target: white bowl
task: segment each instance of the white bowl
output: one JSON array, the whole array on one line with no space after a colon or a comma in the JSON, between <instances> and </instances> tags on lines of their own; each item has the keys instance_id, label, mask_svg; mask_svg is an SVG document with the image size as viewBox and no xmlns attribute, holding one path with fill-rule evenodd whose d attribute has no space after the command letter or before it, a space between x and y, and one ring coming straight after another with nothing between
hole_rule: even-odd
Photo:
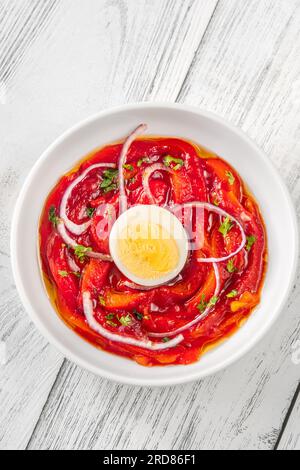
<instances>
[{"instance_id":1,"label":"white bowl","mask_svg":"<svg viewBox=\"0 0 300 470\"><path fill-rule=\"evenodd\" d=\"M261 339L281 312L288 297L296 270L298 239L296 217L290 197L279 175L270 162L254 143L239 130L213 114L188 106L169 104L142 104L128 105L102 112L78 125L59 138L42 156L35 165L27 179L21 192L15 210L12 227L11 248L13 269L16 285L23 303L34 322L44 336L72 361L100 376L127 384L163 386L188 382L217 372L240 358ZM131 361L98 349L86 342L65 325L52 308L43 285L37 255L39 217L46 198L58 179L75 165L78 160L96 148L124 137L141 122L148 122L150 134L184 137L199 143L223 157L241 174L258 201L266 224L268 239L269 261L261 302L245 324L230 338L203 356L197 363L186 366L172 366L145 368Z\"/></svg>"}]
</instances>

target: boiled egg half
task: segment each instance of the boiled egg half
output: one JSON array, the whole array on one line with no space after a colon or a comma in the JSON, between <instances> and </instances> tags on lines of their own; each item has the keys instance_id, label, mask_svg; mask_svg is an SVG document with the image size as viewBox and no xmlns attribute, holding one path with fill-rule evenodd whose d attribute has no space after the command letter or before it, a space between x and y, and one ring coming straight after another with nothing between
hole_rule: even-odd
<instances>
[{"instance_id":1,"label":"boiled egg half","mask_svg":"<svg viewBox=\"0 0 300 470\"><path fill-rule=\"evenodd\" d=\"M119 270L129 279L136 284L149 287L162 285L174 279L182 270L186 263L189 249L188 236L181 222L172 213L165 209L154 205L139 205L129 209L118 218L112 229L109 240L111 256Z\"/></svg>"}]
</instances>

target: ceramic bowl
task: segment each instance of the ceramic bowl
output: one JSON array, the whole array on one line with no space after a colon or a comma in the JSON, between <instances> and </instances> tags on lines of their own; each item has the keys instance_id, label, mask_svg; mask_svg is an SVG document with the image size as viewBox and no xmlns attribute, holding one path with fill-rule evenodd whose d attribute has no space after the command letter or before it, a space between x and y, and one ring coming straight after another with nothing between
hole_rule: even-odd
<instances>
[{"instance_id":1,"label":"ceramic bowl","mask_svg":"<svg viewBox=\"0 0 300 470\"><path fill-rule=\"evenodd\" d=\"M200 109L182 105L141 103L134 105L128 105L104 111L74 127L52 144L36 163L25 183L17 201L12 226L11 249L13 269L16 285L25 308L42 334L68 358L88 370L103 377L127 384L154 386L166 386L196 380L217 372L240 358L262 338L282 311L289 294L295 274L298 244L297 224L294 209L288 193L278 173L263 152L242 132L219 117ZM186 366L172 366L145 368L132 361L100 350L86 342L65 325L52 308L43 284L37 255L39 219L45 199L59 178L74 166L78 160L96 148L124 137L141 122L146 122L152 135L175 136L193 140L213 151L229 162L241 175L258 201L265 221L268 239L269 261L261 302L245 324L230 338L201 357L197 363Z\"/></svg>"}]
</instances>

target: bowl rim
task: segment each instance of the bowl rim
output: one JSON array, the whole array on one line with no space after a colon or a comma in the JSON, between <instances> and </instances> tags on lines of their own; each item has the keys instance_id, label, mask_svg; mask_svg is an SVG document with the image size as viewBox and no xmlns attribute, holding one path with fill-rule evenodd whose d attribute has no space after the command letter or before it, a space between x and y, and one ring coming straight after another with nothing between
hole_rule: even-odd
<instances>
[{"instance_id":1,"label":"bowl rim","mask_svg":"<svg viewBox=\"0 0 300 470\"><path fill-rule=\"evenodd\" d=\"M299 250L299 233L296 212L291 196L281 176L271 160L245 132L222 117L214 113L195 106L178 103L160 102L140 102L111 107L94 114L71 127L56 139L42 154L35 163L27 176L16 201L11 227L10 246L12 271L17 290L22 303L26 311L37 328L50 344L56 347L65 357L81 367L97 375L115 382L128 385L160 387L188 383L214 374L226 368L237 361L247 353L258 343L277 320L290 294L297 270ZM93 122L99 119L119 113L142 108L148 109L155 108L163 108L170 111L177 109L202 116L216 122L245 141L259 156L263 161L270 175L280 187L284 195L293 227L292 235L294 244L293 264L289 272L288 286L279 304L274 307L272 316L268 317L260 330L247 341L244 346L224 360L214 366L210 367L208 371L192 371L183 376L173 377L169 379L153 379L129 378L105 371L93 366L86 360L69 350L63 343L63 339L59 339L46 328L33 307L24 287L18 264L17 249L18 221L26 193L35 175L48 157L62 142Z\"/></svg>"}]
</instances>

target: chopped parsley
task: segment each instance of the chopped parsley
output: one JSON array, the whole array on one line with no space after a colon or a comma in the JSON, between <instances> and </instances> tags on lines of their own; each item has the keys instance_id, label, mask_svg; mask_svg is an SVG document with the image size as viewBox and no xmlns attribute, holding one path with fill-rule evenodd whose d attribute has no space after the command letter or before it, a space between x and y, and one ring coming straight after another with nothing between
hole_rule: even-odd
<instances>
[{"instance_id":1,"label":"chopped parsley","mask_svg":"<svg viewBox=\"0 0 300 470\"><path fill-rule=\"evenodd\" d=\"M90 218L92 218L94 214L96 209L95 208L87 207L86 212L87 216Z\"/></svg>"},{"instance_id":2,"label":"chopped parsley","mask_svg":"<svg viewBox=\"0 0 300 470\"><path fill-rule=\"evenodd\" d=\"M211 307L215 306L218 300L218 298L217 296L213 296L209 301L210 302L206 302L204 293L202 296L201 302L198 304L197 309L202 313L204 313L206 309Z\"/></svg>"},{"instance_id":3,"label":"chopped parsley","mask_svg":"<svg viewBox=\"0 0 300 470\"><path fill-rule=\"evenodd\" d=\"M98 299L101 306L105 306L106 304L105 300L103 296L99 296Z\"/></svg>"},{"instance_id":4,"label":"chopped parsley","mask_svg":"<svg viewBox=\"0 0 300 470\"><path fill-rule=\"evenodd\" d=\"M71 274L72 274L79 278L81 277L81 273L79 272L69 272L61 270L57 272L59 273L58 274L62 277L67 277Z\"/></svg>"},{"instance_id":5,"label":"chopped parsley","mask_svg":"<svg viewBox=\"0 0 300 470\"><path fill-rule=\"evenodd\" d=\"M109 314L105 317L107 321L108 319L109 321L114 320L114 314Z\"/></svg>"},{"instance_id":6,"label":"chopped parsley","mask_svg":"<svg viewBox=\"0 0 300 470\"><path fill-rule=\"evenodd\" d=\"M115 319L114 314L108 314L107 316L106 314L105 320L106 318L106 322L109 326L113 327L117 327L117 325L113 320ZM99 298L100 300L100 297Z\"/></svg>"},{"instance_id":7,"label":"chopped parsley","mask_svg":"<svg viewBox=\"0 0 300 470\"><path fill-rule=\"evenodd\" d=\"M225 296L228 298L235 298L238 294L237 290L233 290Z\"/></svg>"},{"instance_id":8,"label":"chopped parsley","mask_svg":"<svg viewBox=\"0 0 300 470\"><path fill-rule=\"evenodd\" d=\"M237 269L236 268L234 264L234 263L233 259L230 259L227 264L227 270L229 273L233 273L236 272Z\"/></svg>"},{"instance_id":9,"label":"chopped parsley","mask_svg":"<svg viewBox=\"0 0 300 470\"><path fill-rule=\"evenodd\" d=\"M68 277L69 273L66 271L59 270L58 273L61 277Z\"/></svg>"},{"instance_id":10,"label":"chopped parsley","mask_svg":"<svg viewBox=\"0 0 300 470\"><path fill-rule=\"evenodd\" d=\"M124 169L129 171L133 171L134 169L133 165L129 164L124 164L123 167Z\"/></svg>"},{"instance_id":11,"label":"chopped parsley","mask_svg":"<svg viewBox=\"0 0 300 470\"><path fill-rule=\"evenodd\" d=\"M249 251L250 251L252 247L256 241L256 237L252 235L247 237L247 241L246 250Z\"/></svg>"},{"instance_id":12,"label":"chopped parsley","mask_svg":"<svg viewBox=\"0 0 300 470\"><path fill-rule=\"evenodd\" d=\"M213 296L210 300L207 306L210 307L215 306L218 300L218 297L217 296Z\"/></svg>"},{"instance_id":13,"label":"chopped parsley","mask_svg":"<svg viewBox=\"0 0 300 470\"><path fill-rule=\"evenodd\" d=\"M144 315L136 310L133 310L133 313L137 319L137 320L142 321L144 317L142 316Z\"/></svg>"},{"instance_id":14,"label":"chopped parsley","mask_svg":"<svg viewBox=\"0 0 300 470\"><path fill-rule=\"evenodd\" d=\"M132 323L132 318L128 313L128 315L120 317L118 317L119 322L124 326L127 327L131 325Z\"/></svg>"},{"instance_id":15,"label":"chopped parsley","mask_svg":"<svg viewBox=\"0 0 300 470\"><path fill-rule=\"evenodd\" d=\"M163 344L164 343L168 343L170 340L170 338L166 337L162 339Z\"/></svg>"},{"instance_id":16,"label":"chopped parsley","mask_svg":"<svg viewBox=\"0 0 300 470\"><path fill-rule=\"evenodd\" d=\"M56 214L56 208L53 206L52 206L49 211L49 217L48 215L49 220L52 224L55 229L58 225L59 219Z\"/></svg>"},{"instance_id":17,"label":"chopped parsley","mask_svg":"<svg viewBox=\"0 0 300 470\"><path fill-rule=\"evenodd\" d=\"M150 163L151 161L149 157L144 157L146 158L142 158L138 160L137 165L139 167L140 167L145 163Z\"/></svg>"},{"instance_id":18,"label":"chopped parsley","mask_svg":"<svg viewBox=\"0 0 300 470\"><path fill-rule=\"evenodd\" d=\"M83 246L81 245L77 245L74 250L75 254L81 263L82 262L86 259L86 254L92 251L92 248Z\"/></svg>"},{"instance_id":19,"label":"chopped parsley","mask_svg":"<svg viewBox=\"0 0 300 470\"><path fill-rule=\"evenodd\" d=\"M136 177L131 177L133 178L129 179L128 183L131 184L137 183L136 182Z\"/></svg>"},{"instance_id":20,"label":"chopped parsley","mask_svg":"<svg viewBox=\"0 0 300 470\"><path fill-rule=\"evenodd\" d=\"M181 169L184 165L184 161L180 158L176 158L169 155L168 155L164 157L163 161L165 166L170 167L172 162L173 163L176 165L172 168L176 171Z\"/></svg>"},{"instance_id":21,"label":"chopped parsley","mask_svg":"<svg viewBox=\"0 0 300 470\"><path fill-rule=\"evenodd\" d=\"M224 221L221 225L219 229L219 231L225 238L227 235L234 225L234 223L230 222L230 218L228 217L226 217Z\"/></svg>"},{"instance_id":22,"label":"chopped parsley","mask_svg":"<svg viewBox=\"0 0 300 470\"><path fill-rule=\"evenodd\" d=\"M79 272L71 272L71 274L72 274L78 278L81 278L81 273Z\"/></svg>"},{"instance_id":23,"label":"chopped parsley","mask_svg":"<svg viewBox=\"0 0 300 470\"><path fill-rule=\"evenodd\" d=\"M107 194L108 193L112 191L114 191L118 189L118 185L115 183L114 183L109 186L103 189L103 193Z\"/></svg>"},{"instance_id":24,"label":"chopped parsley","mask_svg":"<svg viewBox=\"0 0 300 470\"><path fill-rule=\"evenodd\" d=\"M204 312L207 307L208 304L207 303L205 299L205 295L203 293L202 298L200 302L197 306L197 309L202 313Z\"/></svg>"},{"instance_id":25,"label":"chopped parsley","mask_svg":"<svg viewBox=\"0 0 300 470\"><path fill-rule=\"evenodd\" d=\"M108 169L103 172L103 179L100 185L100 188L104 191L102 192L107 193L116 190L118 187L117 179L118 175L118 170L116 169Z\"/></svg>"},{"instance_id":26,"label":"chopped parsley","mask_svg":"<svg viewBox=\"0 0 300 470\"><path fill-rule=\"evenodd\" d=\"M233 174L231 173L233 172L227 171L226 170L225 174L228 179L229 184L232 186L235 182L235 178Z\"/></svg>"}]
</instances>

